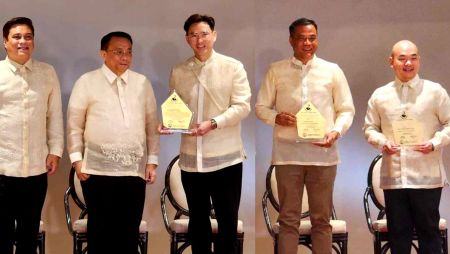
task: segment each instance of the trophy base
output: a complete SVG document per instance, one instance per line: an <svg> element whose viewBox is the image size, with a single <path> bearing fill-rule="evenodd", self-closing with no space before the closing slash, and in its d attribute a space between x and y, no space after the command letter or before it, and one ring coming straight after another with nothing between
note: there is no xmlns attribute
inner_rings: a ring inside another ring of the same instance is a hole
<svg viewBox="0 0 450 254"><path fill-rule="evenodd" d="M169 129L167 130L173 133L189 134L192 134L192 131L191 130L179 129Z"/></svg>
<svg viewBox="0 0 450 254"><path fill-rule="evenodd" d="M298 143L305 143L318 142L323 141L323 138L297 138L295 142Z"/></svg>

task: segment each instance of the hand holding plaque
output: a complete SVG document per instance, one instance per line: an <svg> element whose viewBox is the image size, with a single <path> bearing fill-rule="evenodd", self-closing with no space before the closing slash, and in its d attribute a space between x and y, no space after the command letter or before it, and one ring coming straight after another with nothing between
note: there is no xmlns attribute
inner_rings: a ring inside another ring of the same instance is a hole
<svg viewBox="0 0 450 254"><path fill-rule="evenodd" d="M298 135L300 139L322 139L325 134L325 119L318 110L312 103L308 101L305 104L297 114L296 113Z"/></svg>
<svg viewBox="0 0 450 254"><path fill-rule="evenodd" d="M401 115L399 120L392 122L392 125L395 143L399 145L403 146L420 145L423 141L423 133L422 124L414 118L408 116L406 112Z"/></svg>
<svg viewBox="0 0 450 254"><path fill-rule="evenodd" d="M192 112L177 93L174 90L161 106L163 125L166 130L173 132L190 133L189 129L193 116Z"/></svg>

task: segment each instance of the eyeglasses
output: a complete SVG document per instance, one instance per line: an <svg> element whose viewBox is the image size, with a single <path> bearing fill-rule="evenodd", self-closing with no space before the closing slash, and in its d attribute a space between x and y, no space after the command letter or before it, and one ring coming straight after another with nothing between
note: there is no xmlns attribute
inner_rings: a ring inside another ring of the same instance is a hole
<svg viewBox="0 0 450 254"><path fill-rule="evenodd" d="M317 36L295 36L297 37L292 37L293 39L297 41L304 42L308 41L312 43L313 42L317 40Z"/></svg>
<svg viewBox="0 0 450 254"><path fill-rule="evenodd" d="M28 34L14 34L10 37L15 40L19 40L23 38L24 40L29 41L34 39L34 35L30 33Z"/></svg>
<svg viewBox="0 0 450 254"><path fill-rule="evenodd" d="M132 50L125 51L118 49L115 49L111 50L106 50L107 52L111 52L115 55L119 57L123 57L126 56L131 57L133 53L132 54Z"/></svg>
<svg viewBox="0 0 450 254"><path fill-rule="evenodd" d="M212 33L205 31L198 33L192 33L188 34L188 38L191 40L200 39L204 39L210 35Z"/></svg>

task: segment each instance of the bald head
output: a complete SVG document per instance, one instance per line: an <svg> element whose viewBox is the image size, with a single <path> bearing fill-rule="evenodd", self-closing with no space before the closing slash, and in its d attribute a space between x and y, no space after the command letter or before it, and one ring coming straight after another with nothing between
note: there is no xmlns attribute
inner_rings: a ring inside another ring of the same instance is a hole
<svg viewBox="0 0 450 254"><path fill-rule="evenodd" d="M394 44L391 51L391 56L398 54L408 49L415 50L417 53L418 55L418 49L416 45L412 42L408 40L401 40Z"/></svg>
<svg viewBox="0 0 450 254"><path fill-rule="evenodd" d="M412 79L416 76L419 70L420 66L420 58L417 46L409 40L403 40L396 43L392 48L391 55L389 59L390 64L393 69L396 76L399 80L403 82L407 82Z"/></svg>

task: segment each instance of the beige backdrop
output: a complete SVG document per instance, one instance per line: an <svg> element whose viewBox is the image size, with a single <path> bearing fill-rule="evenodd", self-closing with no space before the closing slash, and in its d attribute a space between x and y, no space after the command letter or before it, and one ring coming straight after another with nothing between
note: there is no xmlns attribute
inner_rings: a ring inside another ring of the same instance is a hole
<svg viewBox="0 0 450 254"><path fill-rule="evenodd" d="M448 31L450 24L450 1L401 1L381 0L377 1L351 0L335 1L253 0L243 1L229 0L165 1L145 0L87 1L16 0L12 1L0 1L0 23L4 24L10 18L16 16L28 16L34 20L36 31L36 43L35 58L45 61L55 66L61 81L63 96L64 112L74 81L82 74L100 66L101 61L98 55L100 37L113 30L123 30L132 34L134 41L134 63L132 69L147 75L152 82L159 105L167 95L167 83L171 66L190 56L191 52L184 40L182 25L187 16L196 12L212 14L216 19L218 35L216 50L241 60L246 67L255 95L264 72L271 62L290 56L292 51L288 43L288 25L297 18L303 16L315 19L319 25L319 45L318 56L339 64L344 71L351 87L357 111L353 126L349 132L339 143L343 163L339 167L335 190L335 205L338 216L347 221L350 234L349 253L365 254L371 252L371 237L365 223L362 202L368 165L377 152L365 143L361 130L367 100L375 88L391 80L393 75L386 61L392 44L401 39L414 40L420 48L422 56L422 77L436 81L449 89L450 78L447 74L449 68L450 38ZM271 129L257 120L253 114L244 122L243 135L248 157L246 162L240 216L245 222L245 253L272 254L272 243L262 218L261 199L264 189L265 172L270 162L271 144ZM60 171L49 180L49 187L43 217L47 225L47 254L71 254L72 242L65 224L63 205L63 195L68 183L69 161L65 153ZM163 226L159 203L159 196L162 190L165 167L177 153L179 142L178 137L162 137L160 166L158 170L159 178L156 184L148 187L144 217L150 224L149 253L169 253L169 238ZM450 219L450 194L448 188L443 191L441 208L442 216ZM0 59L6 55L1 50ZM450 160L446 158L446 165L450 165Z"/></svg>

